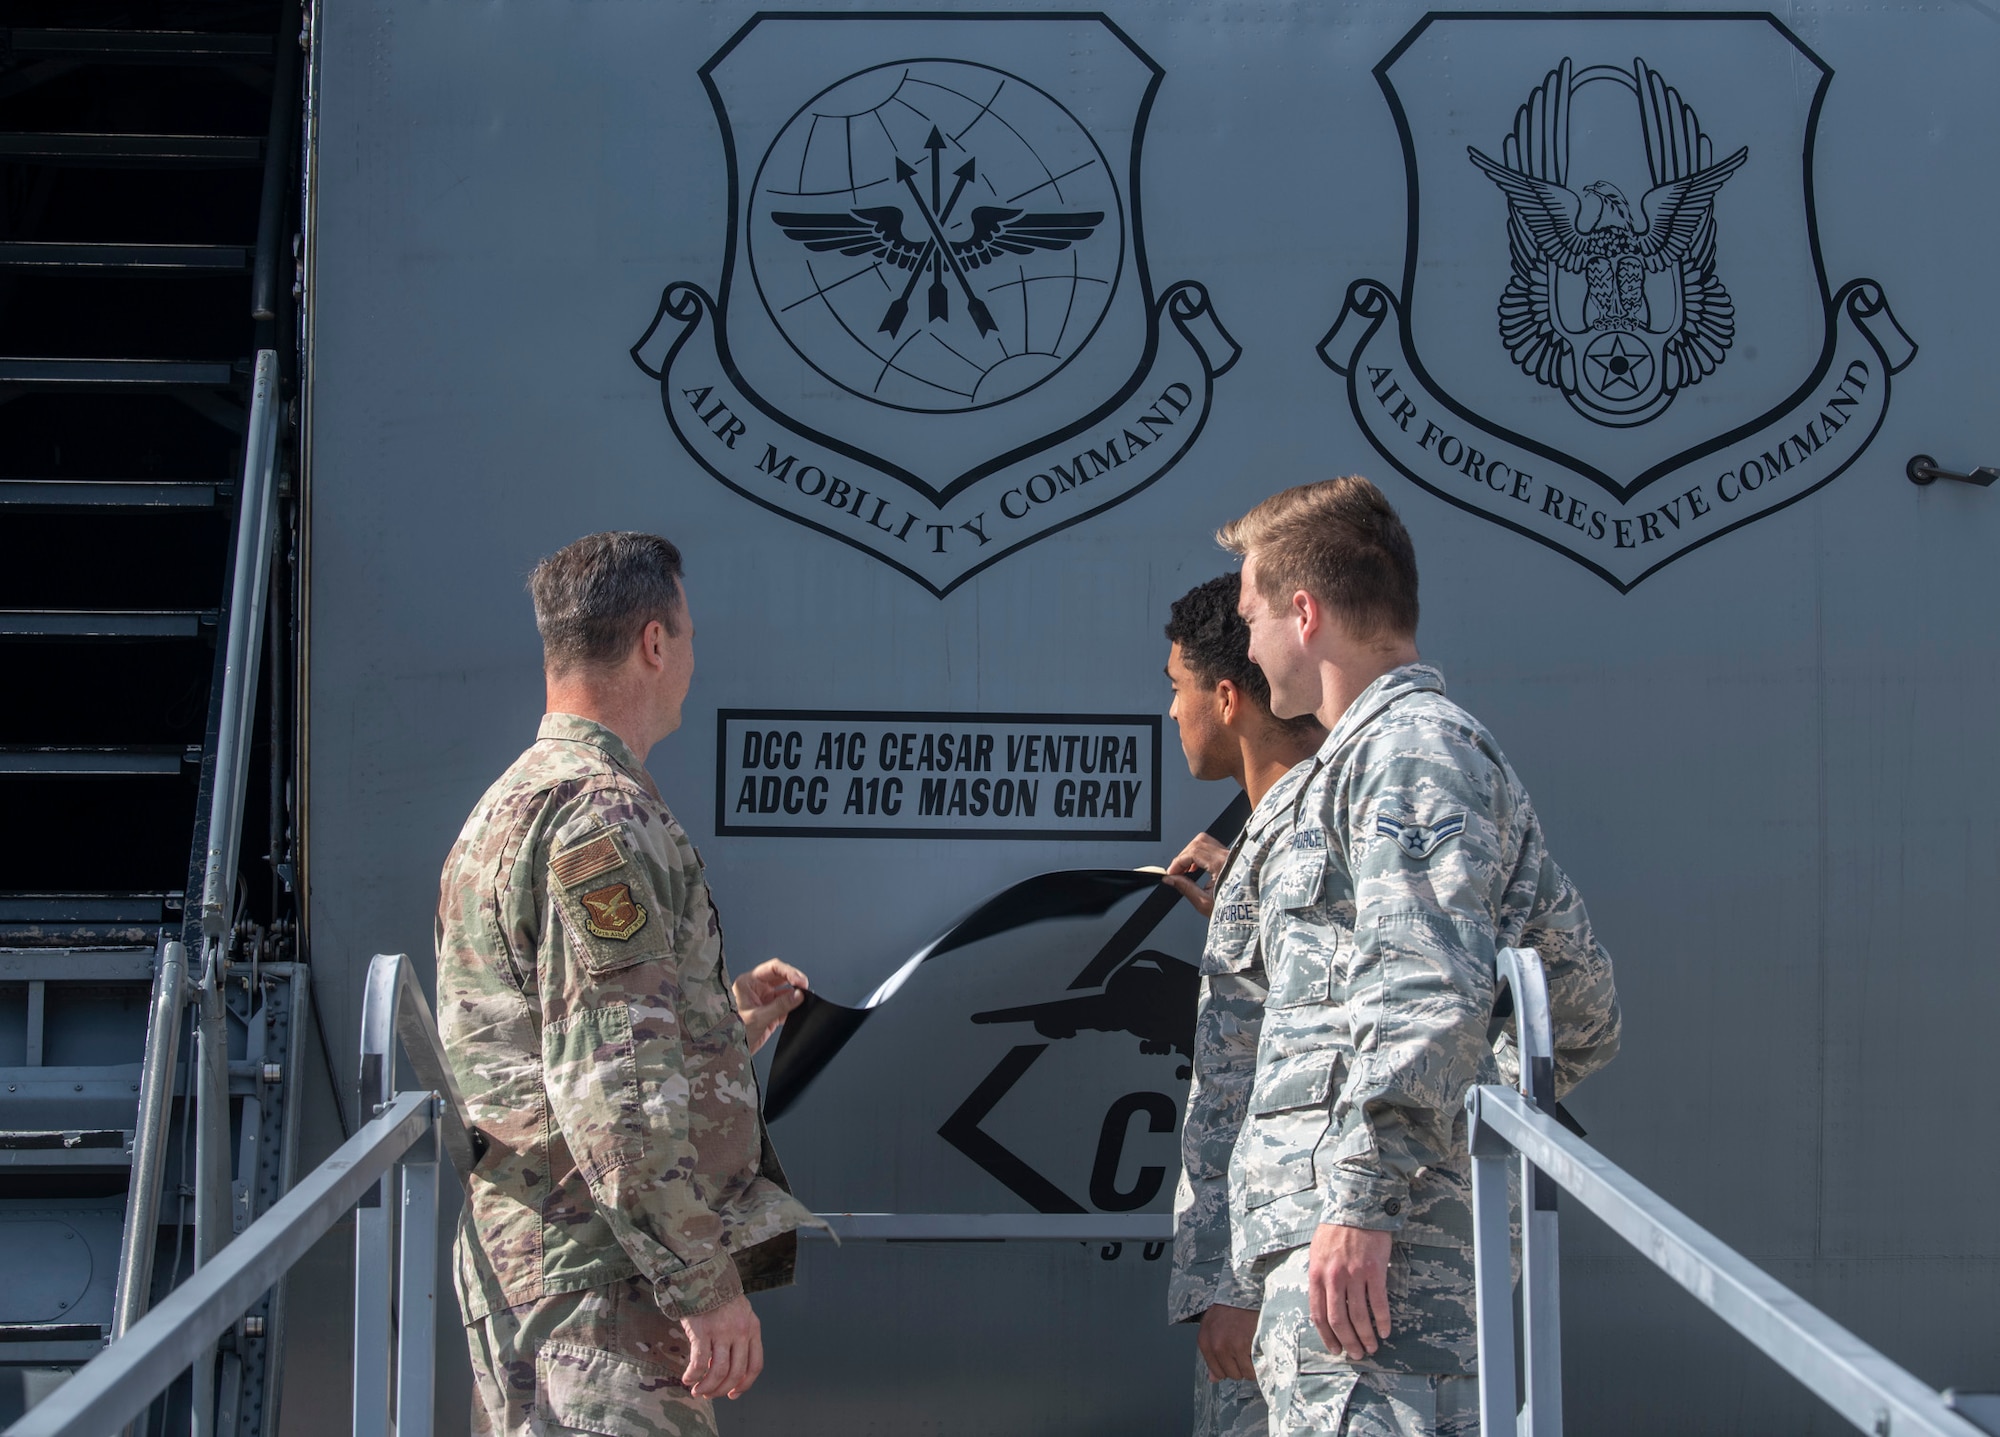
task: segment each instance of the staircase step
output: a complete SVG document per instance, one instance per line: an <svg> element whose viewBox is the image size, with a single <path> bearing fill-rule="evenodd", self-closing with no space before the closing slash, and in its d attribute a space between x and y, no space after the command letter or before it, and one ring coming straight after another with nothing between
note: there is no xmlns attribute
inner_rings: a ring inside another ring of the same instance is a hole
<svg viewBox="0 0 2000 1437"><path fill-rule="evenodd" d="M129 389L192 388L228 388L236 384L243 373L233 361L209 361L0 357L0 384L11 383L46 388L125 388Z"/></svg>
<svg viewBox="0 0 2000 1437"><path fill-rule="evenodd" d="M215 625L218 615L213 611L182 610L117 612L0 610L0 638L89 638L124 639L187 638L200 636L204 625Z"/></svg>
<svg viewBox="0 0 2000 1437"><path fill-rule="evenodd" d="M0 50L10 45L15 62L66 60L92 63L193 64L268 61L274 53L273 40L267 35L176 31L16 28L10 32L0 31Z"/></svg>
<svg viewBox="0 0 2000 1437"><path fill-rule="evenodd" d="M247 246L136 243L124 244L78 242L15 242L0 242L0 268L36 268L70 272L103 270L138 271L149 273L239 273L249 270L252 250Z"/></svg>
<svg viewBox="0 0 2000 1437"><path fill-rule="evenodd" d="M77 924L159 924L180 919L183 895L179 892L0 892L0 922L13 925L62 923Z"/></svg>
<svg viewBox="0 0 2000 1437"><path fill-rule="evenodd" d="M99 1131L130 1128L134 1121L142 1064L137 1061L118 1065L13 1067L0 1068L0 1110L8 1124L29 1131Z"/></svg>
<svg viewBox="0 0 2000 1437"><path fill-rule="evenodd" d="M265 140L263 136L64 132L0 132L0 162L138 167L167 165L254 166L262 163Z"/></svg>
<svg viewBox="0 0 2000 1437"><path fill-rule="evenodd" d="M155 956L151 947L64 947L60 948L0 948L0 983L45 982L100 982L151 983Z"/></svg>
<svg viewBox="0 0 2000 1437"><path fill-rule="evenodd" d="M201 750L169 746L36 746L0 745L0 776L37 775L124 777L148 775L180 775L189 764L200 764Z"/></svg>
<svg viewBox="0 0 2000 1437"><path fill-rule="evenodd" d="M115 1170L131 1167L132 1132L124 1129L69 1130L0 1132L0 1171L60 1169L73 1172L80 1169ZM0 1070L8 1073L28 1070Z"/></svg>
<svg viewBox="0 0 2000 1437"><path fill-rule="evenodd" d="M183 480L87 480L0 478L0 507L61 509L76 508L144 508L206 509L214 506L219 495L233 492L233 485L209 481Z"/></svg>

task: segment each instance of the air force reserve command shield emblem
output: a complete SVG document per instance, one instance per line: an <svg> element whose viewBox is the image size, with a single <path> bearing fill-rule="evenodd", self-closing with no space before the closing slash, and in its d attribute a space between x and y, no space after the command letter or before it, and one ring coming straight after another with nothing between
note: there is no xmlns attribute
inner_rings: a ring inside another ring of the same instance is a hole
<svg viewBox="0 0 2000 1437"><path fill-rule="evenodd" d="M1238 354L1200 284L1183 280L1155 296L1146 265L1139 206L1140 146L1161 70L1102 15L758 15L702 68L728 162L728 235L716 298L694 283L671 283L633 358L660 382L665 414L688 453L717 479L760 505L882 559L940 597L1002 556L1130 498L1175 464L1202 432L1213 382Z"/></svg>
<svg viewBox="0 0 2000 1437"><path fill-rule="evenodd" d="M1851 465L1873 439L1888 406L1891 378L1915 357L1877 282L1859 278L1829 292L1812 205L1815 129L1833 72L1770 15L1635 12L1614 17L1432 14L1375 68L1402 140L1408 184L1406 262L1400 294L1374 279L1356 280L1319 353L1346 381L1356 422L1393 466L1440 497L1562 551L1625 592L1679 555L1809 495Z"/></svg>

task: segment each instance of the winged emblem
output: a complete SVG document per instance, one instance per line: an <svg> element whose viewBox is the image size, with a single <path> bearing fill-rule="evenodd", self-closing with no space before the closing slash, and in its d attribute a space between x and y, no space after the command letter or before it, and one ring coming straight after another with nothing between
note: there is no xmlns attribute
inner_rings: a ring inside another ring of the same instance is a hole
<svg viewBox="0 0 2000 1437"><path fill-rule="evenodd" d="M771 216L788 237L817 252L834 251L847 256L877 258L905 271L929 262L936 243L931 239L919 243L904 236L904 210L894 206L877 206L830 213L777 212ZM1103 220L1103 212L1061 213L1029 213L1017 208L982 206L971 210L972 233L968 239L946 241L952 254L968 272L1008 255L1024 256L1039 251L1059 251L1088 238Z"/></svg>
<svg viewBox="0 0 2000 1437"><path fill-rule="evenodd" d="M579 895L586 912L585 925L589 932L599 937L622 941L628 939L646 924L648 914L644 907L633 899L629 884L618 883Z"/></svg>
<svg viewBox="0 0 2000 1437"><path fill-rule="evenodd" d="M1104 211L1068 213L1029 212L1010 206L977 206L970 211L971 232L966 239L949 239L945 232L960 196L976 174L976 161L970 160L951 173L957 183L947 200L942 195L937 157L946 143L935 126L925 147L931 151L931 201L928 205L915 182L918 171L898 158L895 165L896 182L906 188L926 233L917 240L905 234L906 212L901 206L882 205L827 212L774 211L770 216L786 236L815 252L835 252L847 257L873 259L912 273L909 281L887 311L878 331L895 336L905 320L915 285L926 271L934 277L928 296L930 320L949 319L949 289L944 278L948 269L964 294L967 311L983 336L996 328L984 303L973 293L967 275L1004 257L1065 250L1089 238L1104 220Z"/></svg>
<svg viewBox="0 0 2000 1437"><path fill-rule="evenodd" d="M1604 67L1575 76L1566 58L1519 109L1498 161L1469 146L1469 158L1507 196L1511 276L1499 305L1500 338L1527 374L1611 414L1610 423L1649 405L1654 413L1673 393L1715 371L1734 341L1734 306L1716 271L1715 199L1723 186L1748 160L1747 146L1718 161L1691 108L1640 58L1629 72ZM1633 90L1652 183L1635 208L1617 185L1603 179L1569 187L1569 105L1579 85L1612 77Z"/></svg>

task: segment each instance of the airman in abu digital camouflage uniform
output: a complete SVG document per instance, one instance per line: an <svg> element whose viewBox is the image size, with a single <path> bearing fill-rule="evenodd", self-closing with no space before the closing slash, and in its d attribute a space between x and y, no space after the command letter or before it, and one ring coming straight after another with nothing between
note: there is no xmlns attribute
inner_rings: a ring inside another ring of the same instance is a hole
<svg viewBox="0 0 2000 1437"><path fill-rule="evenodd" d="M1312 715L1284 722L1271 716L1265 679L1248 658L1248 631L1238 613L1239 576L1232 573L1207 582L1175 601L1166 630L1171 646L1166 670L1175 694L1171 709L1192 774L1201 780L1235 779L1254 805L1245 827L1227 850L1207 832L1197 836L1169 866L1169 881L1210 921L1203 957L1190 1090L1183 1127L1169 1296L1169 1321L1199 1323L1193 1437L1264 1437L1266 1407L1252 1368L1251 1343L1261 1299L1260 1285L1232 1266L1227 1190L1229 1158L1242 1125L1256 1054L1266 985L1256 920L1263 863L1289 830L1289 796L1325 732ZM1207 888L1197 886L1196 874L1209 875Z"/></svg>
<svg viewBox="0 0 2000 1437"><path fill-rule="evenodd" d="M677 727L692 671L692 632L675 547L651 535L601 533L576 542L537 566L532 582L550 697L537 740L479 801L444 866L438 924L438 1019L448 1058L484 1149L471 1174L454 1273L476 1376L475 1432L508 1434L582 1432L620 1437L706 1437L714 1432L713 1397L746 1391L762 1369L761 1332L744 1294L792 1281L796 1227L817 1221L791 1196L764 1128L750 1054L799 999L805 975L773 960L731 985L701 861L642 766L646 750Z"/></svg>
<svg viewBox="0 0 2000 1437"><path fill-rule="evenodd" d="M1500 1080L1489 1033L1500 947L1536 947L1548 971L1560 1093L1611 1060L1620 1022L1608 958L1595 941L1580 896L1549 856L1529 798L1489 733L1445 697L1442 676L1417 660L1417 569L1407 532L1376 487L1351 476L1285 491L1221 531L1221 543L1245 557L1241 603L1277 714L1313 712L1332 730L1292 796L1290 835L1265 866L1260 923L1269 987L1248 1116L1229 1173L1235 1262L1264 1276L1256 1362L1274 1434L1328 1433L1359 1437L1464 1437L1478 1430L1470 1175L1463 1097L1471 1084Z"/></svg>

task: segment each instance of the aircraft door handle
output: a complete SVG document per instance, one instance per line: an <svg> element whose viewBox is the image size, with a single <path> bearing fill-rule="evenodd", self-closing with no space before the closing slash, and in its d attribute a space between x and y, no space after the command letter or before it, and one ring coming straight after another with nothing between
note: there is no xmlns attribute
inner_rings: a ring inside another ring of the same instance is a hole
<svg viewBox="0 0 2000 1437"><path fill-rule="evenodd" d="M1990 486L2000 479L2000 467L1987 466L1974 469L1969 473L1959 473L1940 468L1931 456L1920 454L1911 457L1906 467L1906 475L1913 484L1925 486L1942 479L1984 487Z"/></svg>

